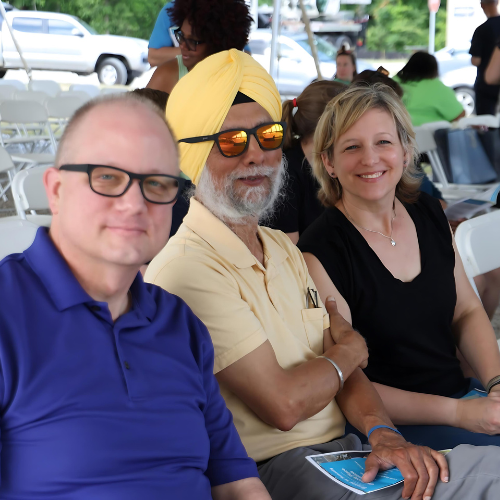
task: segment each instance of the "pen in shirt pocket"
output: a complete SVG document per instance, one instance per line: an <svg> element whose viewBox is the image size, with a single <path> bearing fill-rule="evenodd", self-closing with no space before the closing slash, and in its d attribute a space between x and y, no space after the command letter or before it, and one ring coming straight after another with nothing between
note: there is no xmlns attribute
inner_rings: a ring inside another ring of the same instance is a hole
<svg viewBox="0 0 500 500"><path fill-rule="evenodd" d="M308 287L307 289L308 309L312 303L313 308L319 308L318 296L317 291Z"/></svg>

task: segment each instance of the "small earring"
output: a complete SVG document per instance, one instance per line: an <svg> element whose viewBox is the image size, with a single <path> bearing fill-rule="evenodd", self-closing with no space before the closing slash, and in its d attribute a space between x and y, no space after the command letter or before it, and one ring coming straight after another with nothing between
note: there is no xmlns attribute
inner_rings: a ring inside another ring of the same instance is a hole
<svg viewBox="0 0 500 500"><path fill-rule="evenodd" d="M403 164L406 165L407 165L407 161L405 160Z"/></svg>

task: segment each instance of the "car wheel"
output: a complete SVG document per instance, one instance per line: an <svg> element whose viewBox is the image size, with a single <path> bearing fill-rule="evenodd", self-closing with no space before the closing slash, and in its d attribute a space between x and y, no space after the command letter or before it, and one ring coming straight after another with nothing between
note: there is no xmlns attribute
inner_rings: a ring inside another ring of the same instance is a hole
<svg viewBox="0 0 500 500"><path fill-rule="evenodd" d="M344 45L346 50L351 50L352 46L353 48L353 43L350 37L346 35L342 35L337 38L335 44L339 51Z"/></svg>
<svg viewBox="0 0 500 500"><path fill-rule="evenodd" d="M7 71L8 70L0 70L0 79L4 77L6 75Z"/></svg>
<svg viewBox="0 0 500 500"><path fill-rule="evenodd" d="M126 67L124 63L120 60L116 58L105 58L99 65L97 69L98 78L101 83L107 85L122 85L126 84L128 76Z"/></svg>
<svg viewBox="0 0 500 500"><path fill-rule="evenodd" d="M473 89L466 87L461 87L454 89L454 91L458 101L462 104L466 114L466 116L470 116L475 110L475 93Z"/></svg>

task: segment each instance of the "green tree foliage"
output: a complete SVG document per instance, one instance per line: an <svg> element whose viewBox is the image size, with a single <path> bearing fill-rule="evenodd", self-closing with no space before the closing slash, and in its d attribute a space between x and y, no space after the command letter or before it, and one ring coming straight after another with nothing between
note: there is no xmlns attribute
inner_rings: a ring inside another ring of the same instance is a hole
<svg viewBox="0 0 500 500"><path fill-rule="evenodd" d="M429 31L429 13L426 0L374 0L369 8L370 20L367 35L367 45L370 50L403 52L407 46L418 46L427 47ZM445 45L446 35L446 0L442 0L440 9L437 15L436 24L436 51Z"/></svg>
<svg viewBox="0 0 500 500"><path fill-rule="evenodd" d="M100 33L107 33L149 39L159 12L167 2L167 0L11 0L11 4L19 8L28 8L33 9L36 4L37 10L59 12L75 15L90 24Z"/></svg>

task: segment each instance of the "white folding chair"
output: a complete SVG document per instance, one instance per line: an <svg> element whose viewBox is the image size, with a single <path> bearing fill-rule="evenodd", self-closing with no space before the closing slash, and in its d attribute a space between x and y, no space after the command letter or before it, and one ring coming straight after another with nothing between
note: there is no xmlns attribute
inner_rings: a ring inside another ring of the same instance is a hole
<svg viewBox="0 0 500 500"><path fill-rule="evenodd" d="M38 226L25 220L7 220L3 221L0 218L0 260L14 253L20 253L27 249L33 243L38 227Z"/></svg>
<svg viewBox="0 0 500 500"><path fill-rule="evenodd" d="M59 97L76 97L80 99L85 103L92 99L91 95L84 91L72 90L74 91L68 91L60 92L58 96Z"/></svg>
<svg viewBox="0 0 500 500"><path fill-rule="evenodd" d="M500 268L500 210L496 210L489 213L473 218L461 223L458 227L455 234L455 239L459 253L463 262L467 276L476 293L478 292L474 282L474 277L486 273L495 269Z"/></svg>
<svg viewBox="0 0 500 500"><path fill-rule="evenodd" d="M26 90L26 85L22 82L18 80L14 79L1 79L0 82L0 86L11 86L15 87L17 90Z"/></svg>
<svg viewBox="0 0 500 500"><path fill-rule="evenodd" d="M44 105L48 98L51 96L45 92L41 91L30 91L32 90L24 91L19 91L19 90L14 93L13 99L20 101L32 101L37 102Z"/></svg>
<svg viewBox="0 0 500 500"><path fill-rule="evenodd" d="M82 98L74 96L65 96L61 94L57 97L48 99L45 104L49 116L49 120L53 126L53 132L56 140L59 140L69 120L76 110L80 108L85 102Z"/></svg>
<svg viewBox="0 0 500 500"><path fill-rule="evenodd" d="M21 170L14 177L12 184L12 193L18 217L24 220L27 220L41 226L50 226L52 217L49 215L43 215L37 214L36 210L49 210L49 205L48 200L43 182L43 175L48 167L37 167Z"/></svg>
<svg viewBox="0 0 500 500"><path fill-rule="evenodd" d="M105 87L100 90L100 94L103 95L113 94L124 93L129 92L129 88L117 87Z"/></svg>
<svg viewBox="0 0 500 500"><path fill-rule="evenodd" d="M4 148L0 146L0 174L5 175L6 177L6 183L4 186L0 181L0 197L5 201L7 201L6 193L10 187L12 182L13 177L15 173L15 165L11 158L9 154Z"/></svg>
<svg viewBox="0 0 500 500"><path fill-rule="evenodd" d="M4 86L0 86L0 100L4 101L5 100L10 100L14 98L14 94L19 91L18 90L15 86L7 85L2 85Z"/></svg>
<svg viewBox="0 0 500 500"><path fill-rule="evenodd" d="M435 141L432 128L423 126L415 127L416 142L420 153L426 153L431 164L433 175L433 181L437 181L441 184L443 188L447 188L449 184L441 161L437 149L437 145Z"/></svg>
<svg viewBox="0 0 500 500"><path fill-rule="evenodd" d="M2 130L10 133L10 137L4 137L4 134L0 134L0 139L2 147L16 146L22 148L22 152L10 152L12 158L15 163L36 164L50 164L54 162L57 145L48 120L48 115L44 106L37 102L31 101L18 101L14 100L0 103L0 115L3 125ZM46 148L51 148L53 153L46 153ZM38 145L41 147L41 151L35 151Z"/></svg>
<svg viewBox="0 0 500 500"><path fill-rule="evenodd" d="M44 92L49 95L53 97L57 96L61 90L59 83L51 80L31 80L28 84L28 89L32 91L39 91Z"/></svg>
<svg viewBox="0 0 500 500"><path fill-rule="evenodd" d="M419 152L426 153L430 161L433 173L433 181L443 192L445 199L459 199L476 195L492 187L492 184L473 184L469 185L449 183L446 176L442 163L439 156L432 127L421 126L415 128L416 140Z"/></svg>
<svg viewBox="0 0 500 500"><path fill-rule="evenodd" d="M69 91L72 92L84 92L90 96L92 98L94 98L98 96L100 92L100 88L95 85L87 84L74 84L69 87Z"/></svg>
<svg viewBox="0 0 500 500"><path fill-rule="evenodd" d="M482 126L490 128L499 128L500 126L499 118L497 116L489 115L480 115L478 116L471 116L462 118L458 122L458 126L463 129L469 127L478 126Z"/></svg>

